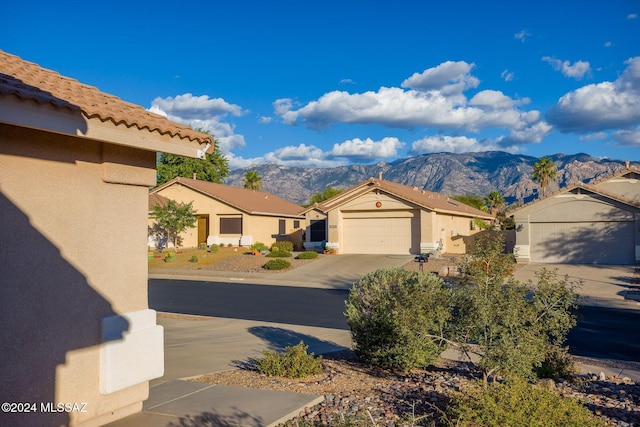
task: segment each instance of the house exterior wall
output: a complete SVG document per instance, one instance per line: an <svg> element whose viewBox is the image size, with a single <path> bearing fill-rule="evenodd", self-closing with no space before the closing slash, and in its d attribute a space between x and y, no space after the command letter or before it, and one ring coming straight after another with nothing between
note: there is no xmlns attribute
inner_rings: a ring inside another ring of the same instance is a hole
<svg viewBox="0 0 640 427"><path fill-rule="evenodd" d="M147 308L147 264L145 259L148 186L155 182L155 153L0 124L0 236L0 274L3 284L0 294L0 311L2 320L0 359L7 368L0 375L3 402L82 403L84 412L31 414L28 425L100 425L141 410L142 403L148 396L148 380L163 375L163 329L155 324L155 313ZM2 414L2 425L23 425L25 414Z"/></svg>
<svg viewBox="0 0 640 427"><path fill-rule="evenodd" d="M296 218L300 223L300 227L296 229L294 225L294 219L285 217L261 215L252 215L209 196L193 190L178 183L176 183L158 191L157 194L180 203L186 203L193 202L193 208L197 214L209 215L209 236L207 244L227 244L247 246L257 242L262 242L269 246L279 240L290 240L296 243L302 243L302 231L305 226L304 218ZM220 217L239 217L243 218L243 234L220 234ZM184 232L180 235L182 247L197 247L197 226ZM286 236L278 236L280 219L284 219L286 223Z"/></svg>
<svg viewBox="0 0 640 427"><path fill-rule="evenodd" d="M333 209L328 212L328 247L335 248L340 252L345 246L345 226L349 226L344 222L357 218L364 221L375 218L411 218L411 221L405 221L410 229L411 242L407 242L407 253L432 252L444 252L456 254L464 254L473 240L471 237L480 230L471 230L470 223L473 218L455 215L433 212L383 192L372 191L364 194Z"/></svg>
<svg viewBox="0 0 640 427"><path fill-rule="evenodd" d="M626 263L640 260L640 218L639 209L590 192L581 192L577 193L569 192L560 194L514 213L516 228L516 240L515 253L519 261L550 262L554 260L569 262L573 259L582 262Z"/></svg>

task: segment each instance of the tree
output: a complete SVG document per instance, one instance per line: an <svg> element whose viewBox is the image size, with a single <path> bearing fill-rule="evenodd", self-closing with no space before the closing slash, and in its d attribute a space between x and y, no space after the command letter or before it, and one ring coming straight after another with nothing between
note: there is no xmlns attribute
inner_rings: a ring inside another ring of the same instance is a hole
<svg viewBox="0 0 640 427"><path fill-rule="evenodd" d="M489 211L492 215L496 215L499 210L505 205L505 201L502 195L499 191L491 191L484 199L484 201L488 207Z"/></svg>
<svg viewBox="0 0 640 427"><path fill-rule="evenodd" d="M320 203L337 195L341 193L344 190L331 187L327 187L324 191L316 193L312 195L307 206L313 205L317 203Z"/></svg>
<svg viewBox="0 0 640 427"><path fill-rule="evenodd" d="M542 190L542 194L544 197L546 190L549 186L551 181L555 181L557 177L557 168L555 164L551 159L547 157L543 157L536 162L533 167L532 179L541 186Z"/></svg>
<svg viewBox="0 0 640 427"><path fill-rule="evenodd" d="M243 180L244 184L244 188L252 189L254 190L258 190L262 189L262 177L254 170L245 173Z"/></svg>
<svg viewBox="0 0 640 427"><path fill-rule="evenodd" d="M195 227L197 220L192 205L193 202L187 203L178 203L169 199L165 206L159 205L154 206L152 212L152 216L155 220L158 227L164 234L166 242L172 241L177 252L179 234L188 229Z"/></svg>
<svg viewBox="0 0 640 427"><path fill-rule="evenodd" d="M224 179L229 173L228 159L220 152L219 145L216 141L214 145L214 150L212 154L207 153L204 159L197 159L173 154L161 153L157 162L157 184L160 185L177 177L192 178L195 172L197 179L211 182L222 183ZM196 129L195 130L209 135L207 130Z"/></svg>
<svg viewBox="0 0 640 427"><path fill-rule="evenodd" d="M577 307L578 296L575 290L576 284L557 278L553 272L543 270L537 274L537 286L521 284L511 277L516 263L512 255L503 253L504 240L498 233L478 239L469 256L460 265L465 280L454 291L454 318L450 339L456 343L463 354L474 353L480 357L478 364L483 374L484 381L498 373L533 378L537 369L549 358L563 354L561 347L569 331L575 324L574 311Z"/></svg>
<svg viewBox="0 0 640 427"><path fill-rule="evenodd" d="M475 208L479 210L486 211L486 206L484 201L481 197L474 195L460 195L452 197L455 200Z"/></svg>

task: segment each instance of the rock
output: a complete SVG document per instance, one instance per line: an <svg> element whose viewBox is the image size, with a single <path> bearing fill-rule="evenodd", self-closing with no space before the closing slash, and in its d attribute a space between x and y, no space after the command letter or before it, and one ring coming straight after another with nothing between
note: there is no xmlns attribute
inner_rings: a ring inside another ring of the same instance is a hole
<svg viewBox="0 0 640 427"><path fill-rule="evenodd" d="M447 266L443 266L445 267L441 267L438 272L438 276L443 277L447 277L449 274L449 267Z"/></svg>
<svg viewBox="0 0 640 427"><path fill-rule="evenodd" d="M537 381L537 384L541 387L545 389L552 390L556 388L555 380L547 378L542 378Z"/></svg>
<svg viewBox="0 0 640 427"><path fill-rule="evenodd" d="M598 375L598 379L601 381L606 381L606 375L605 373L601 371Z"/></svg>

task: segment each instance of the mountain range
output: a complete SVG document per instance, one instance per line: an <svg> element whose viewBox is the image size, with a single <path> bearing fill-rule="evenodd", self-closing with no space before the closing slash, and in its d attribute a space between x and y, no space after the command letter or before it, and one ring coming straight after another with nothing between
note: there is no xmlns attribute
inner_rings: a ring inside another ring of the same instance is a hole
<svg viewBox="0 0 640 427"><path fill-rule="evenodd" d="M389 163L385 161L367 165L353 165L330 168L312 168L294 167L271 164L233 170L225 180L226 184L242 187L245 173L254 169L262 178L263 190L302 205L306 204L314 193L322 192L326 187L347 188L372 177L378 177L382 174L383 179L449 196L472 195L483 197L495 190L500 191L507 203L521 202L525 203L537 197L541 187L531 179L533 166L539 159L535 157L496 151L471 153L435 153L397 160ZM553 191L579 181L586 183L617 172L625 167L625 161L606 158L597 158L581 153L572 155L556 154L548 156L557 166L557 181L552 183L549 190Z"/></svg>

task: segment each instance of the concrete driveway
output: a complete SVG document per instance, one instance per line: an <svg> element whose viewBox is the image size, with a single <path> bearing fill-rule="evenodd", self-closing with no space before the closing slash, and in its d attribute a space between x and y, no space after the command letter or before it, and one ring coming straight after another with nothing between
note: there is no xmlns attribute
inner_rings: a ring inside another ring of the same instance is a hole
<svg viewBox="0 0 640 427"><path fill-rule="evenodd" d="M636 309L640 310L638 303L640 299L640 282L640 271L636 272L636 267L629 265L620 266L606 265L579 265L557 264L544 264L530 263L519 268L515 274L515 278L524 282L531 280L534 284L537 282L536 273L544 268L556 272L561 277L567 276L569 281L582 283L577 292L584 297L583 304L593 306L604 306L613 308Z"/></svg>

